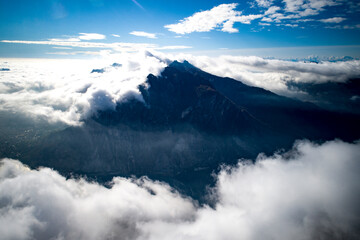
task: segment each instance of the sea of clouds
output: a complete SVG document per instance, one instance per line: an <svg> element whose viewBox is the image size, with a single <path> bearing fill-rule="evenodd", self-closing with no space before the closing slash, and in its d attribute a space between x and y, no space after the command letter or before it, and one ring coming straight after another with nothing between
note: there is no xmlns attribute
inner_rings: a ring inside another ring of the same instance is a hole
<svg viewBox="0 0 360 240"><path fill-rule="evenodd" d="M128 97L133 97L138 98L141 102L142 98L138 90L138 85L144 83L148 74L158 75L167 64L145 51L130 54L126 53L116 56L116 62L112 61L113 58L106 58L93 60L45 59L11 59L3 60L2 65L6 66L11 71L4 71L0 72L0 110L9 111L26 114L30 117L38 117L45 118L51 122L61 121L70 125L79 125L82 120L93 114L98 110L115 109L116 103L124 100ZM95 69L100 70L100 72L92 71Z"/></svg>
<svg viewBox="0 0 360 240"><path fill-rule="evenodd" d="M138 85L144 83L148 74L159 75L169 62L176 59L181 60L186 60L203 70L222 77L230 77L252 86L261 87L282 95L297 97L308 93L288 88L288 82L307 83L344 82L352 78L360 77L360 61L356 60L341 62L322 62L318 64L307 62L295 62L255 57L228 56L212 57L185 55L170 55L157 52L152 54L146 51L126 53L104 57L96 60L40 59L1 59L0 67L9 69L11 71L0 71L0 111L6 111L20 113L35 118L44 118L50 122L61 122L71 125L79 125L85 119L100 110L115 109L116 103L125 100L129 97L135 97L141 101L142 97L138 90ZM98 72L91 72L96 68Z"/></svg>
<svg viewBox="0 0 360 240"><path fill-rule="evenodd" d="M325 61L319 63L299 61L291 61L275 59L269 59L253 56L221 56L217 57L197 56L198 57L183 55L178 58L186 59L202 70L218 76L233 78L249 85L263 88L274 92L281 95L290 96L298 96L305 93L301 93L288 88L288 82L303 83L313 83L317 84L329 82L345 82L350 79L360 77L360 60L344 61L339 61L335 62Z"/></svg>
<svg viewBox="0 0 360 240"><path fill-rule="evenodd" d="M209 190L209 197L213 202L213 206L201 205L189 197L181 195L167 184L146 178L114 178L108 187L83 179L67 179L54 170L48 168L30 169L17 160L1 159L0 167L0 238L7 239L159 239L242 239L250 240L271 239L283 240L294 239L360 239L360 174L360 143L347 143L340 141L332 141L319 145L306 141L298 141L290 152L258 157L255 164L241 160L236 167L224 166L216 177L216 186ZM291 81L307 83L342 82L360 76L360 61L308 63L250 57L219 56L215 58L185 55L175 56L145 52L128 53L97 60L1 59L0 68L10 69L0 72L0 110L24 115L30 118L41 118L51 122L61 122L71 125L80 125L83 120L100 110L115 109L116 103L134 97L142 101L138 86L146 81L147 74L159 75L171 60L187 60L203 70L221 76L231 77L253 86L258 86L285 95L299 94L286 86Z"/></svg>
<svg viewBox="0 0 360 240"><path fill-rule="evenodd" d="M48 168L30 169L17 160L2 159L0 167L0 235L2 239L82 239L86 240L105 239L211 239L242 239L251 240L274 239L280 240L333 239L360 239L360 174L360 143L347 143L340 141L332 141L319 145L306 141L298 141L290 152L269 156L259 155L255 164L240 161L236 167L224 167L216 177L217 184L210 192L215 206L201 205L187 197L181 195L167 184L145 178L140 179L115 177L108 188L85 179L67 179L55 171Z"/></svg>

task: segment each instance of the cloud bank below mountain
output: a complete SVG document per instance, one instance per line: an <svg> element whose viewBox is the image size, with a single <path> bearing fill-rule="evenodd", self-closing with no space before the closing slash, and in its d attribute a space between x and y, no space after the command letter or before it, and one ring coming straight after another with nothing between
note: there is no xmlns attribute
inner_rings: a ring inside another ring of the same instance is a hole
<svg viewBox="0 0 360 240"><path fill-rule="evenodd" d="M43 117L52 122L60 121L72 125L78 125L80 121L95 113L99 110L114 109L117 102L124 100L128 97L134 97L143 100L138 90L138 85L146 81L146 77L150 74L158 75L167 64L147 52L138 52L136 53L116 55L116 62L106 58L98 60L8 60L7 64L11 69L7 74L3 73L0 79L0 110L13 111L35 117Z"/></svg>
<svg viewBox="0 0 360 240"><path fill-rule="evenodd" d="M232 56L226 55L218 57L196 56L184 55L177 58L187 60L199 68L214 75L233 78L251 86L260 87L274 92L281 95L294 96L301 94L288 88L288 82L305 83L314 83L314 84L330 82L345 82L350 79L360 77L360 61L358 60L333 62L325 61L318 63L295 61L288 61L276 59L269 59L253 56Z"/></svg>
<svg viewBox="0 0 360 240"><path fill-rule="evenodd" d="M360 199L360 177L358 173L360 169L360 144L334 141L318 145L305 141L296 142L293 151L268 157L260 155L254 164L242 161L235 167L226 167L218 174L216 187L212 189L212 197L215 201L214 208L207 206L199 206L190 199L182 196L166 184L144 178L138 179L114 178L109 188L84 180L66 179L53 170L46 168L31 170L16 160L5 159L1 160L0 175L0 235L7 239L188 239L305 239L359 239L360 209L358 203Z"/></svg>
<svg viewBox="0 0 360 240"><path fill-rule="evenodd" d="M134 97L142 101L142 97L138 90L138 85L145 82L149 73L159 75L171 60L187 60L197 67L212 74L223 77L231 77L249 85L264 88L278 94L306 99L307 93L298 88L290 88L288 83L310 83L345 82L350 79L360 77L360 61L356 60L340 62L322 62L318 64L307 62L295 62L257 57L231 56L210 57L187 55L173 55L156 52L152 54L147 51L117 55L105 56L100 60L8 60L3 66L12 70L0 72L0 110L19 113L34 117L41 117L50 122L61 122L71 125L80 125L81 121L94 114L99 110L115 109L116 103L125 100L129 97Z"/></svg>

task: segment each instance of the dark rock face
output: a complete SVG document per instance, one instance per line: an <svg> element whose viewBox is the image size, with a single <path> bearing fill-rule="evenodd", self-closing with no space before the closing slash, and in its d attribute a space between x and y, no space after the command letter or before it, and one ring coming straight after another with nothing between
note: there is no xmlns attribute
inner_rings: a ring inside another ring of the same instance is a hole
<svg viewBox="0 0 360 240"><path fill-rule="evenodd" d="M116 110L99 112L91 119L87 119L83 127L73 127L54 133L43 139L26 154L23 160L32 166L49 166L65 173L75 172L106 179L114 175L145 175L167 181L195 195L211 182L210 174L222 164L233 164L242 158L255 158L261 151L270 154L279 149L292 147L294 140L306 138L317 141L339 138L346 140L354 140L360 136L358 123L360 119L359 115L341 114L325 111L314 105L279 96L261 88L251 87L230 78L222 78L206 73L186 62L180 63L175 61L166 68L159 77L149 75L145 84L138 87L145 102L132 98L117 104Z"/></svg>
<svg viewBox="0 0 360 240"><path fill-rule="evenodd" d="M307 96L303 98L308 101L312 101L321 107L328 110L347 113L353 113L360 114L360 78L353 78L355 79L350 79L345 82L338 82L312 83L304 83L288 82L287 84L288 88L297 91L302 91L307 93Z"/></svg>
<svg viewBox="0 0 360 240"><path fill-rule="evenodd" d="M90 72L93 73L104 73L105 71L105 69L94 69Z"/></svg>
<svg viewBox="0 0 360 240"><path fill-rule="evenodd" d="M115 67L121 67L123 65L118 63L114 63L110 66Z"/></svg>

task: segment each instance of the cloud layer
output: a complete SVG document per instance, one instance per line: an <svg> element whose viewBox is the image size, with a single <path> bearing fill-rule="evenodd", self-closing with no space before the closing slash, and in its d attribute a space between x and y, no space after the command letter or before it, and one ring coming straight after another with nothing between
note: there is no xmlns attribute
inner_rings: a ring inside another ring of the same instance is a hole
<svg viewBox="0 0 360 240"><path fill-rule="evenodd" d="M7 60L6 67L12 70L0 72L0 110L20 113L35 117L42 117L51 122L59 121L72 125L77 125L85 118L93 114L98 110L114 109L117 102L127 97L131 96L142 100L137 88L138 85L146 81L146 77L151 73L158 75L166 65L167 59L187 60L201 69L218 76L234 78L249 85L264 88L282 95L306 98L306 93L294 88L288 88L288 83L308 83L345 82L351 78L360 77L360 61L356 60L343 62L322 62L318 64L307 62L295 62L255 57L227 56L213 57L182 55L175 56L156 53L156 57L146 52L139 52L130 54L112 55L99 60ZM91 73L94 68L102 70ZM112 63L119 63L113 67Z"/></svg>
<svg viewBox="0 0 360 240"><path fill-rule="evenodd" d="M138 52L140 53L125 54L117 55L108 59L96 60L8 60L8 65L11 71L7 72L1 72L0 83L0 110L11 111L37 117L41 116L53 122L59 121L76 126L83 119L99 110L114 109L117 102L129 96L135 97L141 100L141 96L138 91L137 86L146 81L146 77L151 73L158 75L167 64L154 57L147 52ZM93 69L98 69L103 68L103 73L91 73ZM111 66L114 62L119 63L115 66Z"/></svg>
<svg viewBox="0 0 360 240"><path fill-rule="evenodd" d="M286 86L289 82L306 83L345 82L351 78L360 77L360 60L331 62L327 61L316 63L296 61L289 61L273 59L266 59L259 57L251 56L247 57L243 56L226 56L214 57L182 55L177 57L181 59L186 59L199 68L212 74L224 77L230 77L241 81L249 85L264 88L279 94L291 96L300 93L294 92Z"/></svg>
<svg viewBox="0 0 360 240"><path fill-rule="evenodd" d="M166 184L152 181L146 178L136 179L114 178L109 188L83 180L66 179L53 170L45 168L31 170L17 161L6 159L1 160L0 175L0 235L6 239L187 239L245 239L249 240L264 239L359 239L360 209L358 203L360 199L360 177L358 173L360 169L360 143L350 144L339 141L327 142L320 146L304 141L296 143L294 148L290 153L276 154L271 157L259 156L255 164L240 161L236 167L224 167L217 177L217 185L213 189L214 209L207 206L199 206L190 199L180 195Z"/></svg>

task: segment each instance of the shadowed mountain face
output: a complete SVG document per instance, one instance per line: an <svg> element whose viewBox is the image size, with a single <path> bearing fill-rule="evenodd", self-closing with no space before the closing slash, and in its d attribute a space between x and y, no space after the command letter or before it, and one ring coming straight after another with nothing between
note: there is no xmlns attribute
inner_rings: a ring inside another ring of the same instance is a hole
<svg viewBox="0 0 360 240"><path fill-rule="evenodd" d="M345 82L337 82L315 83L305 83L287 82L288 88L294 91L301 91L308 93L303 98L307 100L315 103L320 107L334 111L360 114L360 79L350 79Z"/></svg>
<svg viewBox="0 0 360 240"><path fill-rule="evenodd" d="M87 119L83 127L70 127L42 138L35 144L22 153L23 161L32 166L47 166L52 167L64 173L80 173L106 180L115 175L145 175L167 181L195 197L203 190L205 185L211 183L210 173L218 168L221 163L233 164L242 158L254 158L261 152L268 154L282 148L286 149L292 146L294 140L306 138L318 141L340 138L348 141L357 139L360 135L358 124L360 117L356 115L335 113L323 110L315 105L279 96L263 89L249 86L233 79L217 77L194 67L187 62L181 63L175 61L166 68L159 77L149 75L145 84L138 87L145 102L143 102L131 97L117 104L116 110L99 112L91 119Z"/></svg>

